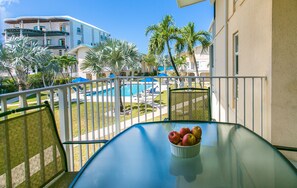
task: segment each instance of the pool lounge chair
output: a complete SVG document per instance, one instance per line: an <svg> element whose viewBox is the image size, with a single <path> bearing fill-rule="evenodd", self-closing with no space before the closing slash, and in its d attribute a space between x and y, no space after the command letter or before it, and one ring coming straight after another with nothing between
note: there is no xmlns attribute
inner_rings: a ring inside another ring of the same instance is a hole
<svg viewBox="0 0 297 188"><path fill-rule="evenodd" d="M81 86L78 86L78 89L79 93L83 93L83 89L84 90ZM77 87L76 86L72 86L72 88L76 93L77 91Z"/></svg>

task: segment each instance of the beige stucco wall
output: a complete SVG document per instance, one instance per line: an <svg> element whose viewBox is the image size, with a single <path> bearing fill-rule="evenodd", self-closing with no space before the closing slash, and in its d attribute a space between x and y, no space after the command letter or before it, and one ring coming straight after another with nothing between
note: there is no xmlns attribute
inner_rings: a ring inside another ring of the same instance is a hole
<svg viewBox="0 0 297 188"><path fill-rule="evenodd" d="M272 1L270 0L261 1L257 0L238 0L235 5L233 0L228 0L228 76L234 76L233 37L235 33L238 33L239 39L239 76L267 76L267 80L263 82L263 93L266 93L263 97L264 102L263 103L264 116L263 123L263 135L267 140L271 139L270 125L271 113L269 104L270 104L271 79L272 29ZM214 76L226 75L225 54L225 29L224 25L225 15L224 11L225 7L225 0L216 0L216 34L214 43L215 45L215 65ZM254 81L254 101L254 112L255 116L254 127L255 132L261 135L261 95L261 84L260 80ZM254 123L251 121L252 111L252 84L251 80L246 82L246 126L252 129ZM244 124L244 107L243 79L239 84L239 96L237 109L238 111L238 122ZM235 122L235 105L233 91L233 82L229 80L229 122ZM221 100L225 99L227 94L225 88L227 82L221 82ZM221 112L226 112L227 108L226 101L221 101ZM218 84L216 84L215 94L218 96ZM214 114L216 113L217 106L213 108ZM221 116L221 120L224 120L224 113Z"/></svg>
<svg viewBox="0 0 297 188"><path fill-rule="evenodd" d="M272 142L273 144L297 147L297 0L273 0L273 10L272 21L273 25L272 32L272 84L272 101L271 105L272 113ZM295 153L295 159L297 162L297 156Z"/></svg>
<svg viewBox="0 0 297 188"><path fill-rule="evenodd" d="M234 5L233 0L228 0L228 76L234 76L233 34L238 33L239 39L239 76L267 76L267 80L263 80L263 108L264 118L263 137L272 142L272 144L297 147L297 55L296 51L297 47L297 0L238 0ZM214 41L215 50L214 55L214 63L213 76L225 75L226 70L225 57L225 38L224 13L225 7L224 0L216 0L216 14L215 27L216 29ZM218 103L218 84L214 82L214 104L213 108L214 116L218 120L216 109L221 106L221 120L224 120L224 115L227 109L226 101L221 101L221 104ZM251 101L252 95L251 82L246 82L246 114L250 120L252 115L252 105ZM255 82L255 105L254 114L261 114L261 105L260 101L261 93L260 82ZM239 84L238 115L239 123L243 123L243 83ZM230 116L228 121L233 122L235 109L232 104L233 98L233 83L229 81L229 102L230 100L229 110ZM261 120L260 115L255 115L255 132L260 134L261 130L260 124ZM223 100L226 96L225 83L221 82L221 97ZM285 154L290 159L297 160L296 154ZM252 129L252 122L247 120L246 124L248 128Z"/></svg>

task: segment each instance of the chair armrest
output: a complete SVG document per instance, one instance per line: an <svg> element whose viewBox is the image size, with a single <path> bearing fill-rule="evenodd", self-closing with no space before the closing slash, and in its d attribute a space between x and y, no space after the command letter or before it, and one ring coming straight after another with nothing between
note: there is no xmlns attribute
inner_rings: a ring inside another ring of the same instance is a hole
<svg viewBox="0 0 297 188"><path fill-rule="evenodd" d="M297 148L285 146L272 145L279 150L283 150L297 152Z"/></svg>
<svg viewBox="0 0 297 188"><path fill-rule="evenodd" d="M64 144L92 144L105 143L109 141L110 140L86 140L82 141L66 141L62 143Z"/></svg>

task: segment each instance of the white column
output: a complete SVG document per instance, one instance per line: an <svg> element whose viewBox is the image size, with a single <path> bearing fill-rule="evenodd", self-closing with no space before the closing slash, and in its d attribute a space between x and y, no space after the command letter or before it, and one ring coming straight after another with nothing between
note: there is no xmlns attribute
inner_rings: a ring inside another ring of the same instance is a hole
<svg viewBox="0 0 297 188"><path fill-rule="evenodd" d="M225 31L225 76L228 76L228 0L225 0L225 13L224 17L225 17L224 23ZM226 120L224 121L228 122L229 120L229 81L227 78L226 83L226 110Z"/></svg>
<svg viewBox="0 0 297 188"><path fill-rule="evenodd" d="M23 19L20 24L20 34L21 38L23 35L23 29L22 31L23 27Z"/></svg>
<svg viewBox="0 0 297 188"><path fill-rule="evenodd" d="M66 49L67 45L67 34L65 34L65 39L64 41L65 45L66 50L67 48Z"/></svg>
<svg viewBox="0 0 297 188"><path fill-rule="evenodd" d="M40 20L38 18L37 23L37 27L39 31L40 29Z"/></svg>
<svg viewBox="0 0 297 188"><path fill-rule="evenodd" d="M45 31L44 34L44 46L47 46L47 39Z"/></svg>
<svg viewBox="0 0 297 188"><path fill-rule="evenodd" d="M7 36L7 31L5 29L4 34L4 39L6 43L8 37Z"/></svg>

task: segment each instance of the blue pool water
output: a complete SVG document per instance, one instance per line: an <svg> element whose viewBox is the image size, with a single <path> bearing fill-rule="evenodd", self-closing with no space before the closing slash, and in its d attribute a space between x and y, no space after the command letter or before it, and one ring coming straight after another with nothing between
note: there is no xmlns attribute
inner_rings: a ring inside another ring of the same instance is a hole
<svg viewBox="0 0 297 188"><path fill-rule="evenodd" d="M160 72L164 71L165 67L164 69L164 66L159 66L158 69L158 71L162 71ZM172 66L168 66L167 65L166 70L174 70Z"/></svg>
<svg viewBox="0 0 297 188"><path fill-rule="evenodd" d="M132 96L142 92L151 88L152 88L151 85L147 84L146 85L146 86L143 84L136 85L138 84L132 84L130 88L130 84L126 85L122 85L121 88L121 95L124 96ZM98 94L101 95L102 95L102 91L104 96L107 96L108 93L108 96L114 96L115 94L115 89L113 88L108 88L108 90L99 91ZM97 95L97 91L93 92L93 95ZM91 96L90 92L87 96Z"/></svg>

